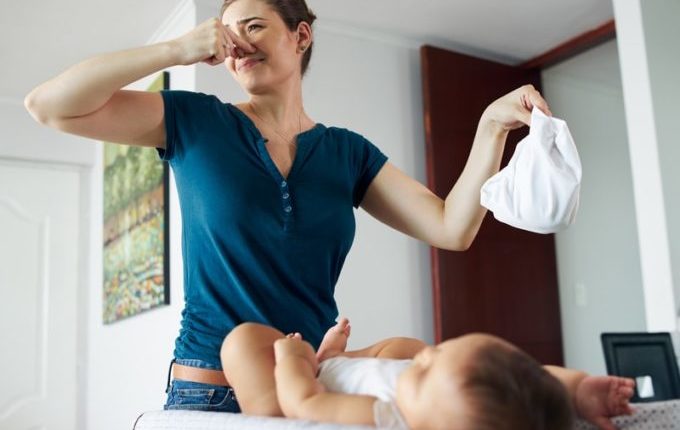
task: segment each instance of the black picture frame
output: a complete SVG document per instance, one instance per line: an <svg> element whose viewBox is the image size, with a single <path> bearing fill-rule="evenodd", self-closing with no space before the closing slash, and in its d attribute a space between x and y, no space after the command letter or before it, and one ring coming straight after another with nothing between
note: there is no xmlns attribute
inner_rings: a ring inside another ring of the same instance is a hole
<svg viewBox="0 0 680 430"><path fill-rule="evenodd" d="M638 382L634 395L630 400L635 403L652 402L680 398L680 373L670 334L666 332L655 333L637 332L627 332L623 333L602 333L601 338L608 375L613 375L632 378ZM647 376L646 382L651 382L653 395L641 395L641 390L646 390L638 383Z"/></svg>

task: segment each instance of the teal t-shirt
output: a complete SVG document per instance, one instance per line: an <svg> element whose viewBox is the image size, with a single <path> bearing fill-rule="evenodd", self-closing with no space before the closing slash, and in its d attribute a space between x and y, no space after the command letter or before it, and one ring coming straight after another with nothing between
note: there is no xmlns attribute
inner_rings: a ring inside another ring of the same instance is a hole
<svg viewBox="0 0 680 430"><path fill-rule="evenodd" d="M358 207L367 188L387 159L381 151L359 134L343 129L319 124L298 136L296 155L288 177L283 178L265 148L265 140L250 119L234 105L223 103L215 96L180 90L161 91L165 110L166 150L158 149L161 159L168 161L173 171L181 206L185 306L174 353L176 358L202 360L220 367L219 351L224 338L233 327L243 322L258 322L273 326L285 333L298 332L317 349L326 330L333 325L338 313L334 295L334 288L355 234L354 208Z"/></svg>

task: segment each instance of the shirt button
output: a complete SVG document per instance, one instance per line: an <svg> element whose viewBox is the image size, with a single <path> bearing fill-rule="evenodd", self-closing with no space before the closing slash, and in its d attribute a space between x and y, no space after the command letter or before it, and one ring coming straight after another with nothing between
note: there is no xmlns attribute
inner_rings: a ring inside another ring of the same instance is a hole
<svg viewBox="0 0 680 430"><path fill-rule="evenodd" d="M283 188L287 186L287 182L286 181L282 181L281 183L281 187Z"/></svg>
<svg viewBox="0 0 680 430"><path fill-rule="evenodd" d="M284 208L285 212L289 213L290 212L292 211L292 207L290 206L288 206Z"/></svg>
<svg viewBox="0 0 680 430"><path fill-rule="evenodd" d="M284 193L282 197L284 198L282 199L287 199L289 198L289 194L288 193Z"/></svg>

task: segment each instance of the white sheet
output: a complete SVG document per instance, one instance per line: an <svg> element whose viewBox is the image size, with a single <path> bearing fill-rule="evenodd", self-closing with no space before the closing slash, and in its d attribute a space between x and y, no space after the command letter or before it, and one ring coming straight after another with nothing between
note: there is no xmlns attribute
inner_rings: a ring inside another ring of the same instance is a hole
<svg viewBox="0 0 680 430"><path fill-rule="evenodd" d="M286 430L293 429L316 430L365 430L373 427L338 425L291 419L247 416L240 414L175 410L173 411L152 411L142 414L132 430ZM680 400L634 405L636 409L634 416L615 417L614 422L620 430L680 430ZM574 430L590 430L596 428L588 424L579 421Z"/></svg>
<svg viewBox="0 0 680 430"><path fill-rule="evenodd" d="M152 411L141 414L132 430L286 430L293 429L316 430L336 430L340 429L353 430L362 430L373 429L373 427L359 426L350 426L284 418L262 417L248 416L239 414L220 412L211 412L175 410L167 411Z"/></svg>

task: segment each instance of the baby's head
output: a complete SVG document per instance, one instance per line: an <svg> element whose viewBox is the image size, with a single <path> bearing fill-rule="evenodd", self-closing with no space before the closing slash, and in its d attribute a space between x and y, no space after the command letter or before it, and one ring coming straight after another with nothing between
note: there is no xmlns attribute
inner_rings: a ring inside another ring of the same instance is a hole
<svg viewBox="0 0 680 430"><path fill-rule="evenodd" d="M408 424L413 430L466 429L482 430L491 429L542 429L559 430L572 428L573 415L568 394L562 384L541 367L539 363L521 350L497 337L483 334L471 334L443 342L435 347L428 347L416 355L411 366L400 375L397 385L397 404Z"/></svg>

